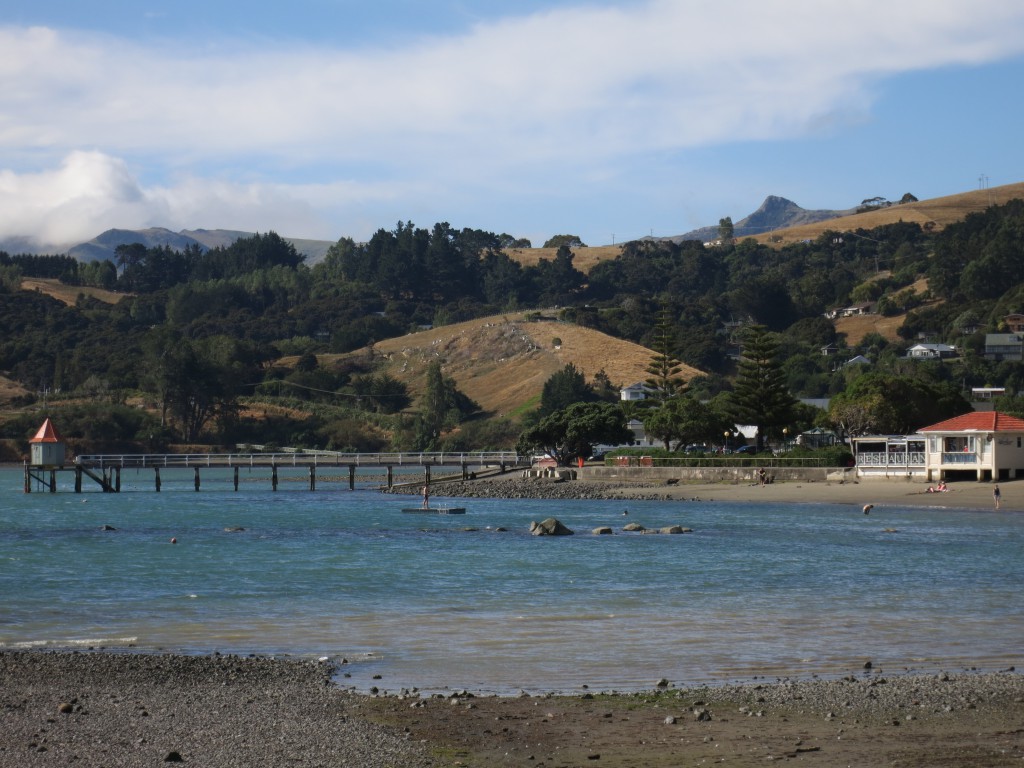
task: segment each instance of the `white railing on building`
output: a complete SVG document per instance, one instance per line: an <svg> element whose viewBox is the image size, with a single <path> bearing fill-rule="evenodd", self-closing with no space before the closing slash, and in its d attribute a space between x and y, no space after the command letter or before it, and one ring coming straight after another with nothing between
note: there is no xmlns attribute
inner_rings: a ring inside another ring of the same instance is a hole
<svg viewBox="0 0 1024 768"><path fill-rule="evenodd" d="M858 466L869 467L922 467L926 466L925 455L924 451L912 451L908 452L867 452L858 454L857 459Z"/></svg>

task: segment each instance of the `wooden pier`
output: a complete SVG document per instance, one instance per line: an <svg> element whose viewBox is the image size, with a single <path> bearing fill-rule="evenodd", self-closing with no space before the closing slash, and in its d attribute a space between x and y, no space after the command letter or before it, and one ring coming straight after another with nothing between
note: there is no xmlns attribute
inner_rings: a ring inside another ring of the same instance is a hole
<svg viewBox="0 0 1024 768"><path fill-rule="evenodd" d="M308 472L309 491L316 491L317 471L322 468L347 469L349 490L355 490L357 468L386 468L386 487L394 486L394 469L405 467L418 467L423 469L423 483L429 485L431 481L431 469L458 467L463 480L472 478L476 471L491 470L503 472L530 464L530 458L511 452L424 452L400 453L347 453L324 451L296 451L276 453L183 454L112 454L80 455L70 464L25 464L24 492L31 493L33 483L52 493L57 492L57 477L59 472L74 472L74 492L82 493L83 479L93 480L105 493L118 493L121 489L121 470L126 469L152 469L155 491L160 492L162 484L161 470L192 470L194 490L199 492L201 485L201 471L205 469L232 470L233 490L239 490L239 471L244 468L269 469L271 490L277 491L279 482L278 470L285 468L305 468Z"/></svg>

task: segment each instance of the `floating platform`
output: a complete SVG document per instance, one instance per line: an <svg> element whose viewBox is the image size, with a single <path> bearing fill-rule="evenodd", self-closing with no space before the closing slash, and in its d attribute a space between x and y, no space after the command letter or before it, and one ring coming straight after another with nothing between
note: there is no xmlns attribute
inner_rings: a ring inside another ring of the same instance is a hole
<svg viewBox="0 0 1024 768"><path fill-rule="evenodd" d="M420 507L402 508L402 513L417 514L430 514L451 515L466 514L466 507L461 507L442 506L438 507L430 507L426 508Z"/></svg>

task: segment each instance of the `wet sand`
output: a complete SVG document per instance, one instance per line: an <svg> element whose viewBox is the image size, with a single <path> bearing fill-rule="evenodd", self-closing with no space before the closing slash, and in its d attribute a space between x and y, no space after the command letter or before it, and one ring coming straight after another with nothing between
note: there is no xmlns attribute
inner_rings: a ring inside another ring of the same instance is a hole
<svg viewBox="0 0 1024 768"><path fill-rule="evenodd" d="M987 672L963 670L923 677L863 666L838 681L755 679L744 685L676 689L668 681L653 681L649 692L564 696L473 697L464 693L422 698L414 692L379 697L359 696L330 685L328 667L312 662L247 658L24 651L0 653L0 766L7 768L65 765L131 767L177 763L224 768L281 765L410 768L437 766L659 767L720 764L749 767L785 759L816 766L1018 766L1024 758L1024 677L1011 670Z"/></svg>

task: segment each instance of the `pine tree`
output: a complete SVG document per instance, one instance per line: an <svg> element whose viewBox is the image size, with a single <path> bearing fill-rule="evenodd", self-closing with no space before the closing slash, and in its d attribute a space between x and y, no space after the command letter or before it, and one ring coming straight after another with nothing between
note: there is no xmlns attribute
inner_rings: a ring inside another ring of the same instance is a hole
<svg viewBox="0 0 1024 768"><path fill-rule="evenodd" d="M673 355L673 325L668 309L664 307L659 311L657 323L655 327L652 348L655 353L645 370L649 375L644 384L654 391L651 399L657 402L664 402L683 393L686 389L686 383L679 375L683 364Z"/></svg>
<svg viewBox="0 0 1024 768"><path fill-rule="evenodd" d="M739 423L757 426L757 448L762 450L767 433L777 432L792 422L797 401L789 393L781 366L777 358L779 345L775 337L762 326L749 326L746 334L736 380L730 398L730 415Z"/></svg>
<svg viewBox="0 0 1024 768"><path fill-rule="evenodd" d="M571 363L565 365L563 369L553 374L545 383L542 391L539 412L540 416L544 417L563 409L576 402L591 402L597 399L592 389L586 382L584 374Z"/></svg>

